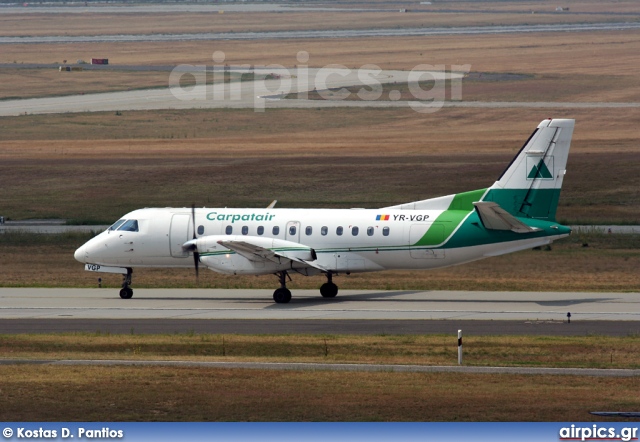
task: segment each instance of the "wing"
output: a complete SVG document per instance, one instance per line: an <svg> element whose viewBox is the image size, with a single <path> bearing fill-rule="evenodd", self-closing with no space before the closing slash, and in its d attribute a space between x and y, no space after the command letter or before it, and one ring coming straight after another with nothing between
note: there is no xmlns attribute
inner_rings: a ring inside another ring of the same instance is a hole
<svg viewBox="0 0 640 442"><path fill-rule="evenodd" d="M314 262L317 258L314 249L295 243L289 243L296 245L292 246L271 248L264 247L246 240L219 240L217 243L235 252L253 262L270 261L280 264L283 259L298 262L323 271L329 270Z"/></svg>
<svg viewBox="0 0 640 442"><path fill-rule="evenodd" d="M517 233L529 233L538 231L542 229L529 226L522 222L512 215L507 212L494 202L474 202L473 204L480 219L485 228L491 230L510 230Z"/></svg>

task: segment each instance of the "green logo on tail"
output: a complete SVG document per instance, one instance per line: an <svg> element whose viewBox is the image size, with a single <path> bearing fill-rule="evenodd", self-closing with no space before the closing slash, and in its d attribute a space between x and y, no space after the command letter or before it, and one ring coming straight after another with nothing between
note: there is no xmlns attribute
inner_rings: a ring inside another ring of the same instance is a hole
<svg viewBox="0 0 640 442"><path fill-rule="evenodd" d="M553 179L552 175L544 161L544 159L540 159L538 163L533 165L526 179Z"/></svg>

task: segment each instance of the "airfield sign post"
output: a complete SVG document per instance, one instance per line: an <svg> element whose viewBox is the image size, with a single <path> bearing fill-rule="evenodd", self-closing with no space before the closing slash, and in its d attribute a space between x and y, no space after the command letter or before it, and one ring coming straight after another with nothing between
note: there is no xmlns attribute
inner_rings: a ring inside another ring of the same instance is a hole
<svg viewBox="0 0 640 442"><path fill-rule="evenodd" d="M458 364L461 365L462 365L463 356L462 349L462 330L458 330Z"/></svg>

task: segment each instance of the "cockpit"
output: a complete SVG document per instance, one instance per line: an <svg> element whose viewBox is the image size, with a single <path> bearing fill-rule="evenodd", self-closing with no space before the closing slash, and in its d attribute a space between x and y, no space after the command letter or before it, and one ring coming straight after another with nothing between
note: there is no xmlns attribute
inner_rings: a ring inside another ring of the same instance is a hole
<svg viewBox="0 0 640 442"><path fill-rule="evenodd" d="M115 223L107 230L112 231L122 231L137 232L139 231L138 220L134 220L120 219Z"/></svg>

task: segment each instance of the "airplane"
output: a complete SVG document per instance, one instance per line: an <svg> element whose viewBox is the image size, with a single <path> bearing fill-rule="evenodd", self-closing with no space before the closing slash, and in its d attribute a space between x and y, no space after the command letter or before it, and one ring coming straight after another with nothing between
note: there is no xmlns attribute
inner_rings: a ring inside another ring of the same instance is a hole
<svg viewBox="0 0 640 442"><path fill-rule="evenodd" d="M324 274L328 280L319 288L322 298L335 298L339 287L332 281L335 275L398 269L429 269L445 267L547 245L570 234L571 229L556 222L556 211L566 166L575 119L548 119L541 122L496 182L487 188L375 209L297 209L275 208L275 201L265 209L235 208L145 208L128 213L106 230L77 249L74 256L89 271L123 274L121 298L132 298L132 270L138 267L174 267L195 268L197 278L200 265L219 273L235 275L253 275L276 274L280 285L273 293L275 303L287 303L293 298L285 283L291 274L311 275Z"/></svg>

